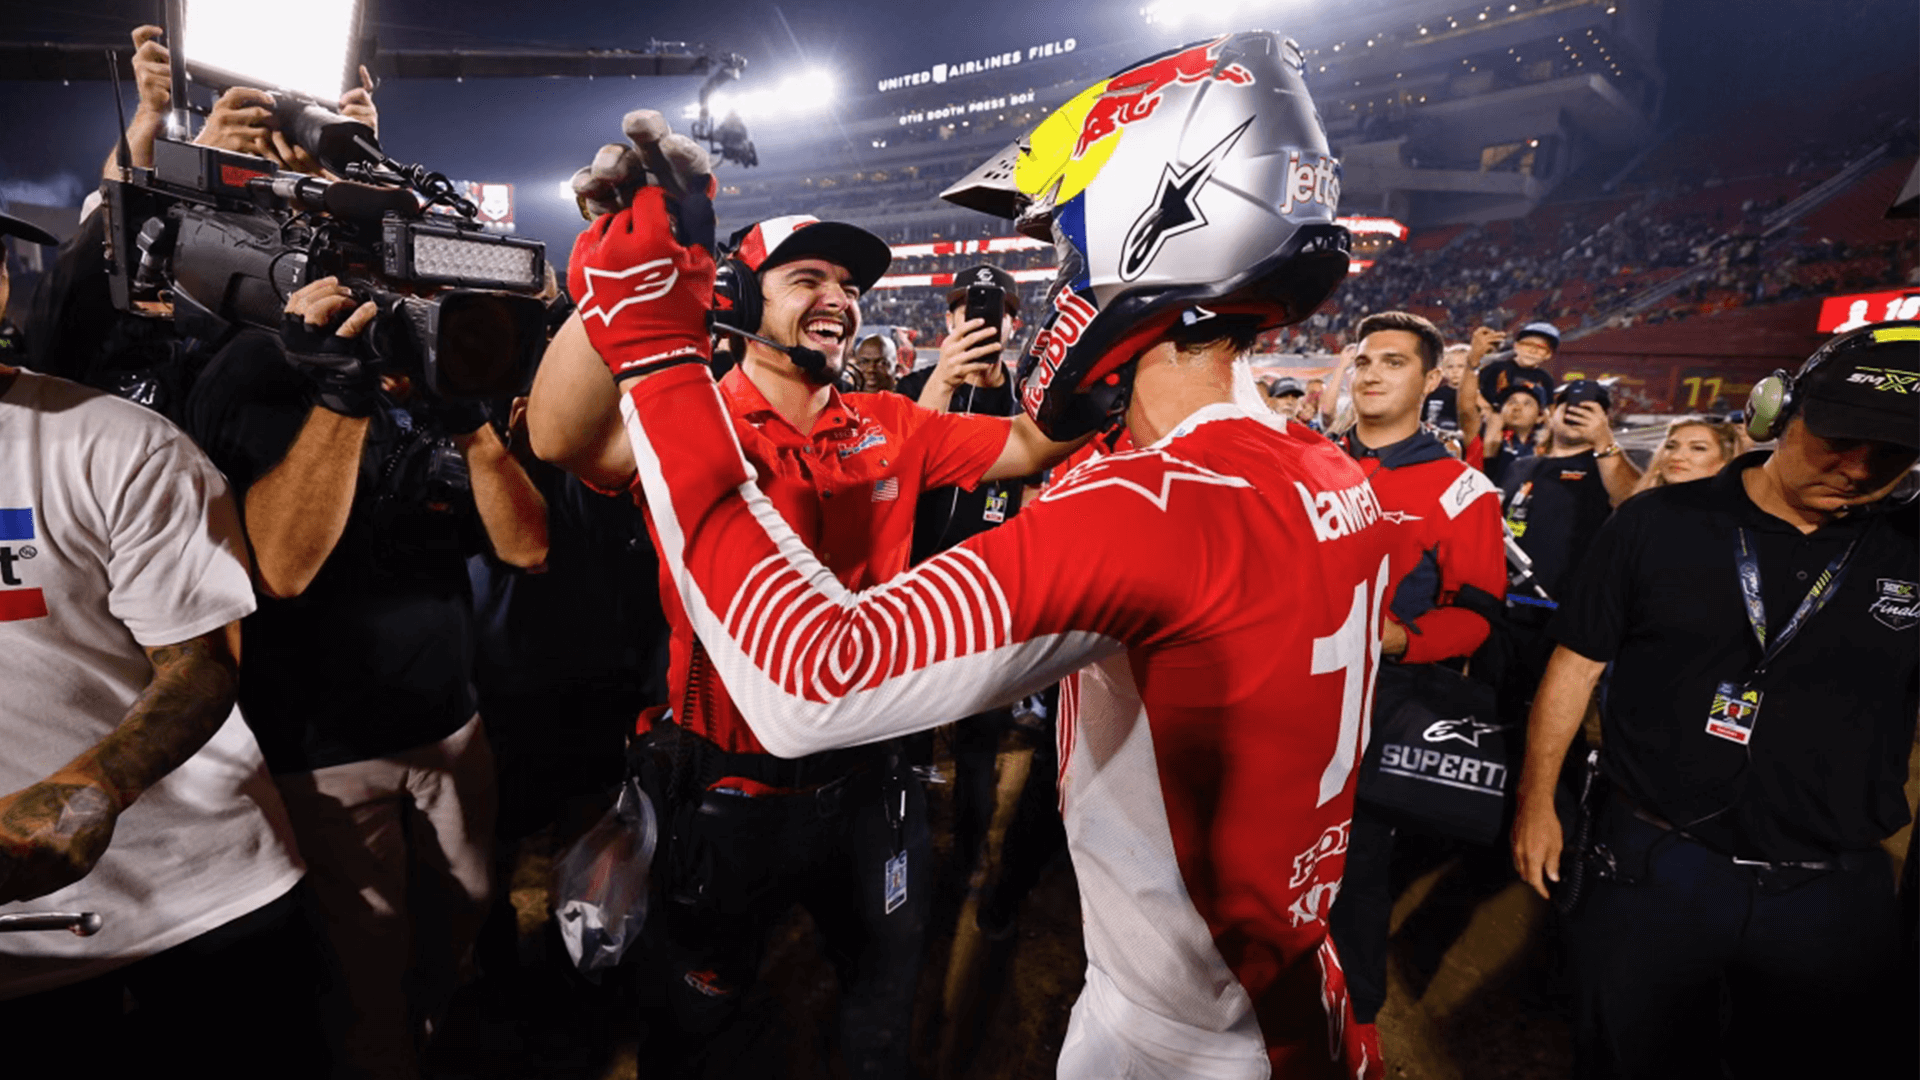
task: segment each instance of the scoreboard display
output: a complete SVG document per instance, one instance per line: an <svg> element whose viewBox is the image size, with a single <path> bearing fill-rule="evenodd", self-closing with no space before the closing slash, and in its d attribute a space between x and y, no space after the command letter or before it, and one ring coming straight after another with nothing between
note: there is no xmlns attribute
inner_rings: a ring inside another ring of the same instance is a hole
<svg viewBox="0 0 1920 1080"><path fill-rule="evenodd" d="M1920 318L1920 285L1902 289L1832 297L1822 303L1817 330L1824 334L1842 333L1875 323Z"/></svg>

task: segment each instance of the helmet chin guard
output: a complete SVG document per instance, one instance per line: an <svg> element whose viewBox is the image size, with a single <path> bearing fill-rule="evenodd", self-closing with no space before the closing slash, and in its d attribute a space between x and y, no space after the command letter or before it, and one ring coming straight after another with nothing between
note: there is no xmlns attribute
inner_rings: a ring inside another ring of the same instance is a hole
<svg viewBox="0 0 1920 1080"><path fill-rule="evenodd" d="M1350 237L1336 221L1340 173L1305 85L1299 46L1270 32L1245 32L1202 41L1149 58L1087 88L1001 154L942 194L953 202L1015 219L1021 231L1055 242L1060 266L1018 376L1021 405L1050 438L1063 441L1112 424L1125 410L1133 362L1190 307L1213 314L1253 315L1263 330L1299 322L1324 302L1348 271Z"/></svg>

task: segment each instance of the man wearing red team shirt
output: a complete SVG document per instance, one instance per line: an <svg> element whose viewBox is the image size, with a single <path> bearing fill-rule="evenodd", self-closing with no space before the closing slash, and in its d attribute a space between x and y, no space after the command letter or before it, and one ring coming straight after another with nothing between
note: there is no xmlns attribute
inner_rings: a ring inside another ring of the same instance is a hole
<svg viewBox="0 0 1920 1080"><path fill-rule="evenodd" d="M1429 320L1404 312L1380 312L1361 320L1352 395L1357 424L1334 440L1360 464L1399 537L1391 571L1394 584L1382 646L1383 655L1404 665L1458 661L1471 655L1486 638L1490 626L1483 616L1456 603L1463 589L1479 590L1489 603L1504 595L1506 578L1497 489L1476 469L1452 456L1419 422L1423 399L1439 385L1443 339ZM1370 1023L1386 998L1386 949L1391 900L1388 873L1395 826L1372 814L1364 803L1356 808L1342 887L1329 923L1343 960L1357 1019ZM1384 715L1389 682L1383 680L1375 701L1375 715Z"/></svg>
<svg viewBox="0 0 1920 1080"><path fill-rule="evenodd" d="M656 799L663 822L664 925L677 1047L650 1047L695 1076L754 980L765 934L796 900L809 908L842 979L841 1049L854 1076L907 1076L908 1033L933 875L923 795L896 740L784 759L769 754L729 696L669 580L662 578L662 600L670 622L669 713L648 736L661 765ZM839 393L830 382L859 329L859 299L884 272L892 256L884 241L852 225L787 216L761 222L740 234L728 261L735 288L756 290L758 299L719 312L765 340L745 339L742 360L718 383L733 429L774 509L841 586L857 589L883 584L908 565L916 501L921 490L1031 475L1072 449L1041 437L1031 420L935 413L893 393ZM556 337L534 386L528 416L535 450L605 489L634 486L633 456L614 407L614 384L586 341L644 305L673 302L674 296L649 296L660 279L603 273L575 259L569 277L580 309ZM689 334L655 341L657 351L706 350L705 308L687 309ZM685 276L714 271L706 264L673 268ZM814 356L825 362L815 371L799 365Z"/></svg>
<svg viewBox="0 0 1920 1080"><path fill-rule="evenodd" d="M1081 110L1063 107L1028 137L1018 180L996 159L957 186L1055 236L1063 264L1021 377L1023 409L1053 438L1068 439L1123 421L1135 447L1073 470L1017 518L861 593L846 590L764 495L693 340L702 299L697 197L668 200L649 189L584 232L573 258L605 274L661 263L684 265L683 299L585 329L623 389L622 410L664 563L712 664L757 737L773 754L802 755L880 741L1000 704L1062 678L1063 809L1086 917L1087 979L1060 1055L1060 1076L1158 1078L1377 1077L1382 1068L1371 1029L1354 1024L1324 915L1338 888L1388 589L1391 532L1357 465L1325 440L1274 416L1258 401L1243 356L1261 332L1304 319L1347 274L1350 237L1335 223L1337 188L1299 183L1335 169L1291 42L1250 32L1205 42L1136 70L1190 62L1194 78L1141 85L1161 107L1132 117L1114 155L1090 166L1071 156ZM1151 198L1161 211L1140 217L1085 210Z"/></svg>

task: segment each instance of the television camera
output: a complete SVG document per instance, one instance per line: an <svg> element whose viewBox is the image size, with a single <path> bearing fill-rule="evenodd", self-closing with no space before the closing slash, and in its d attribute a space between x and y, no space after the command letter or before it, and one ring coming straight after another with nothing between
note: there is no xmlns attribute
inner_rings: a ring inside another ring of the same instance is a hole
<svg viewBox="0 0 1920 1080"><path fill-rule="evenodd" d="M472 221L477 211L442 174L386 156L370 128L300 97L275 91L277 126L333 174L333 178L283 172L269 159L163 137L155 142L152 167L131 169L126 180L106 184L109 287L115 306L133 314L173 319L183 335L215 341L242 325L278 330L288 296L307 282L331 275L381 307L365 345L376 368L407 375L431 394L444 398L500 398L521 392L546 340L546 305L536 296L546 285L545 250L541 242L488 233Z"/></svg>

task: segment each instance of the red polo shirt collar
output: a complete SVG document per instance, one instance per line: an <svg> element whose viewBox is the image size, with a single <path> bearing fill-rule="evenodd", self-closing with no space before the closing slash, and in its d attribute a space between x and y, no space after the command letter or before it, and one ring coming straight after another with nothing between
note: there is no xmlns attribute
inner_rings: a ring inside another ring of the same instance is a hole
<svg viewBox="0 0 1920 1080"><path fill-rule="evenodd" d="M772 406L760 389L746 373L743 366L736 366L720 380L719 387L733 416L756 427L761 435L780 448L807 448L817 441L831 441L847 437L857 429L858 417L846 404L837 388L829 386L827 404L816 420L810 433L803 434Z"/></svg>

